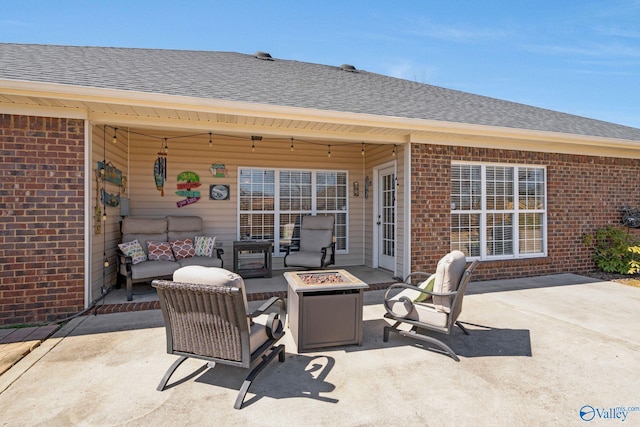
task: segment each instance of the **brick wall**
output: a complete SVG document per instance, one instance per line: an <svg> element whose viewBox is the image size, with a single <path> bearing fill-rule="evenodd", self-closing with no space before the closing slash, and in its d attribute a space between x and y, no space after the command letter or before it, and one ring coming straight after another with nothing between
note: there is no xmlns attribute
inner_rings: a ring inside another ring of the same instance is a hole
<svg viewBox="0 0 640 427"><path fill-rule="evenodd" d="M412 144L412 235L413 243L411 269L431 271L440 257L450 249L450 201L449 194L451 161L472 161L540 165L547 166L548 257L519 260L493 261L482 262L474 274L474 280L524 277L568 272L581 273L595 270L590 251L582 243L582 236L597 228L611 224L619 225L621 217L619 208L623 206L640 207L640 164L639 160L588 156L489 149Z"/></svg>
<svg viewBox="0 0 640 427"><path fill-rule="evenodd" d="M84 120L49 118L0 114L0 325L43 322L63 317L81 310L84 304Z"/></svg>

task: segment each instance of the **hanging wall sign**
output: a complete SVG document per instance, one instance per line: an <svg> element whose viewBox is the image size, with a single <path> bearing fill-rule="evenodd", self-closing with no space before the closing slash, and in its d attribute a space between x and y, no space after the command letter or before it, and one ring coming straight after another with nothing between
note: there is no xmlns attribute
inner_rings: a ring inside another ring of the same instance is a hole
<svg viewBox="0 0 640 427"><path fill-rule="evenodd" d="M98 170L104 170L104 174L101 175L103 180L117 185L122 187L123 181L122 172L111 164L100 161L98 161Z"/></svg>
<svg viewBox="0 0 640 427"><path fill-rule="evenodd" d="M214 177L218 178L222 178L226 177L226 168L225 164L219 163L213 163L209 169L209 170L213 176Z"/></svg>
<svg viewBox="0 0 640 427"><path fill-rule="evenodd" d="M114 194L106 192L104 188L101 191L102 201L103 205L111 207L118 207L120 204L120 194Z"/></svg>
<svg viewBox="0 0 640 427"><path fill-rule="evenodd" d="M200 192L193 189L201 186L198 175L194 172L189 171L185 171L178 174L177 181L178 181L176 194L185 197L187 199L177 202L177 207L183 207L197 202L200 198Z"/></svg>

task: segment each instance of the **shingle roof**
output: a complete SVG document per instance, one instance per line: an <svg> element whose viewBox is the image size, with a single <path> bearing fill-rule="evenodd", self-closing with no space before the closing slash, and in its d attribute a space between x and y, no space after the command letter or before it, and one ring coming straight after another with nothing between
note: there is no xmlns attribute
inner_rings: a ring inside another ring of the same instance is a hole
<svg viewBox="0 0 640 427"><path fill-rule="evenodd" d="M363 71L349 72L338 67L282 59L262 60L246 53L148 49L12 44L0 44L0 79L6 79L123 90L294 107L385 116L555 132L640 141L640 129L420 83Z"/></svg>

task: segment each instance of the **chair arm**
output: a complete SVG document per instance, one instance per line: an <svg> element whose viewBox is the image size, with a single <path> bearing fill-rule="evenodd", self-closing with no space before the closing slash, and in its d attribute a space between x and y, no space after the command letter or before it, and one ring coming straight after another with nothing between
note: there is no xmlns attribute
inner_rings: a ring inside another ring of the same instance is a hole
<svg viewBox="0 0 640 427"><path fill-rule="evenodd" d="M278 312L270 312L266 325L266 332L269 337L273 339L278 339L284 335L284 325L286 318L286 306L283 299L278 297L272 297L266 301L256 310L249 314L250 320L258 316L263 314L274 305L278 304Z"/></svg>
<svg viewBox="0 0 640 427"><path fill-rule="evenodd" d="M224 249L219 247L214 247L215 253L216 251L216 256L218 259L222 259L222 255L224 254Z"/></svg>
<svg viewBox="0 0 640 427"><path fill-rule="evenodd" d="M116 254L118 261L119 266L124 264L127 272L131 274L131 266L133 265L131 257L124 254L121 249L117 248L116 249ZM120 269L118 267L118 273Z"/></svg>
<svg viewBox="0 0 640 427"><path fill-rule="evenodd" d="M429 291L408 283L399 282L393 284L387 288L383 298L383 304L386 310L391 316L396 317L404 318L407 314L400 314L393 311L388 302L390 298L389 297L390 292L394 289L402 288L403 289L408 289L433 296L443 296L441 297L452 296L455 298L459 291L445 292L445 293ZM414 302L405 296L402 296L397 300L404 303L404 307L408 314L413 310Z"/></svg>
<svg viewBox="0 0 640 427"><path fill-rule="evenodd" d="M294 242L284 243L281 242L281 247L285 249L286 251L286 255L288 255L290 254L292 249L299 249L298 245L293 243Z"/></svg>
<svg viewBox="0 0 640 427"><path fill-rule="evenodd" d="M322 266L326 266L335 264L335 241L331 241L333 242L329 245L321 248L321 254L322 252L321 260L321 264ZM329 261L325 263L326 256L329 249L331 249L331 252L329 257Z"/></svg>
<svg viewBox="0 0 640 427"><path fill-rule="evenodd" d="M389 295L393 289L403 288L414 290L420 292L426 293L426 291L408 283L399 282L393 284L387 288L383 298L383 304L386 311L393 317L397 317L404 318L407 314L412 312L414 306L413 301L406 297L401 297L397 300L404 303L404 307L407 313L400 314L393 311L389 304Z"/></svg>
<svg viewBox="0 0 640 427"><path fill-rule="evenodd" d="M407 283L411 283L410 280L417 277L426 279L432 275L432 273L424 272L420 271L416 271L416 272L409 273L405 278L403 282Z"/></svg>

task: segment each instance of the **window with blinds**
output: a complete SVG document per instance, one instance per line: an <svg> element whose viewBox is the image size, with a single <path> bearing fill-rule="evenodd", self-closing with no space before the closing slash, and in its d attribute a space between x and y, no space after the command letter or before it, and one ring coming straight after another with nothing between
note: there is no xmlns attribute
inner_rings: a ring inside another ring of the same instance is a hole
<svg viewBox="0 0 640 427"><path fill-rule="evenodd" d="M459 164L453 163L451 169L451 249L464 251L467 257L485 259L501 259L540 256L546 255L546 187L544 167L501 165Z"/></svg>
<svg viewBox="0 0 640 427"><path fill-rule="evenodd" d="M290 242L295 245L299 238L299 232L302 215L332 215L335 219L336 250L343 253L347 251L348 226L347 222L348 214L347 171L325 171L239 168L239 235L241 239L262 240L274 241L274 253L284 253L284 245Z"/></svg>

